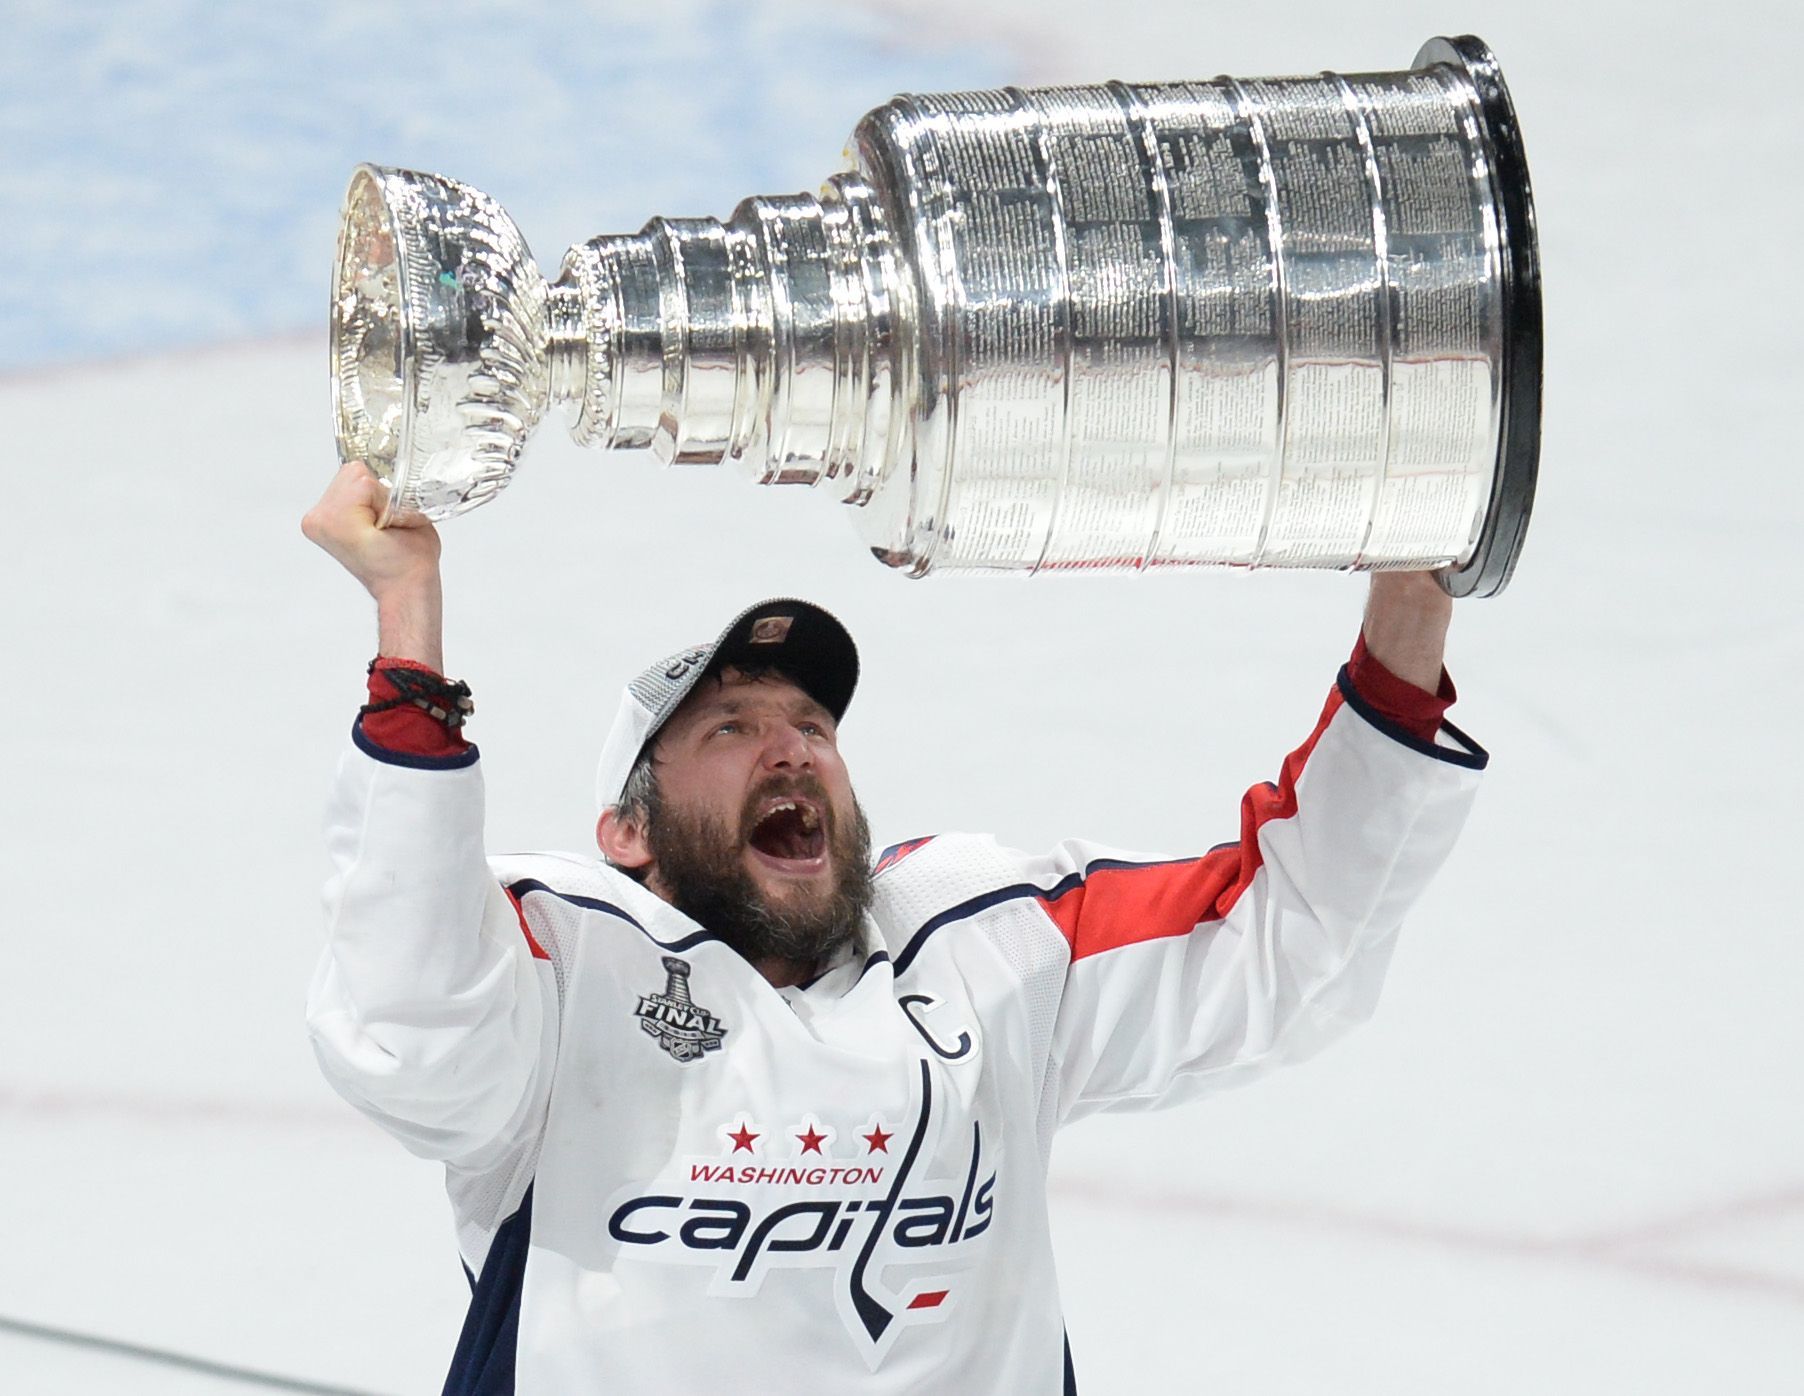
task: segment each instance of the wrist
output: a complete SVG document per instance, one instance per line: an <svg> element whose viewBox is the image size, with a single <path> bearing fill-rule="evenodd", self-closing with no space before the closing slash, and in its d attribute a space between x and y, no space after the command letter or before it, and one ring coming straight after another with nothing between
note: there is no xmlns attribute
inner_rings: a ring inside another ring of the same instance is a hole
<svg viewBox="0 0 1804 1396"><path fill-rule="evenodd" d="M444 673L442 630L442 591L435 576L409 586L389 588L376 596L378 616L378 652L385 657L413 661L439 673Z"/></svg>
<svg viewBox="0 0 1804 1396"><path fill-rule="evenodd" d="M1452 600L1432 572L1374 573L1362 629L1365 645L1375 659L1397 677L1429 694L1437 692L1442 682L1444 646L1452 612Z"/></svg>
<svg viewBox="0 0 1804 1396"><path fill-rule="evenodd" d="M1370 592L1373 599L1383 604L1419 608L1436 613L1451 612L1452 598L1442 585L1436 571L1403 571L1375 572L1370 574Z"/></svg>
<svg viewBox="0 0 1804 1396"><path fill-rule="evenodd" d="M440 570L435 565L411 567L405 570L362 577L366 589L379 607L438 597L442 592L442 580Z"/></svg>

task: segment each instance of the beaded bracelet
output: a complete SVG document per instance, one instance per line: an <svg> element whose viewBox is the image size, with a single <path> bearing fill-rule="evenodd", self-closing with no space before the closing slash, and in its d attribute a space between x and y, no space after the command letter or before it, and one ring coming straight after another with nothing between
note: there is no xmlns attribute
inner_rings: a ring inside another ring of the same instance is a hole
<svg viewBox="0 0 1804 1396"><path fill-rule="evenodd" d="M396 691L396 697L365 704L360 710L365 716L409 705L417 706L454 733L474 711L472 691L465 681L449 679L424 669L397 666L382 669L382 674ZM369 669L372 674L377 670L373 660Z"/></svg>

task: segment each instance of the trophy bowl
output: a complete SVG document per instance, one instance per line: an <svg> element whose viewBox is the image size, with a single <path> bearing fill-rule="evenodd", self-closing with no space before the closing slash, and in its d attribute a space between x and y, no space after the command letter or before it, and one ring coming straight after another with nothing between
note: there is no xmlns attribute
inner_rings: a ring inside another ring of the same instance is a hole
<svg viewBox="0 0 1804 1396"><path fill-rule="evenodd" d="M551 400L545 341L548 292L519 230L497 203L472 188L441 177L363 165L353 173L340 226L330 327L333 406L341 458L362 460L389 488L384 525L405 509L439 519L484 503L511 477L525 442Z"/></svg>

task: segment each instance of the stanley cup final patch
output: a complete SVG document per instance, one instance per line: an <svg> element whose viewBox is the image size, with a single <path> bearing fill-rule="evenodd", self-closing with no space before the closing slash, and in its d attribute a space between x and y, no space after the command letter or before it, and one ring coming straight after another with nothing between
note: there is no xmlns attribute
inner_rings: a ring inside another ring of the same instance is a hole
<svg viewBox="0 0 1804 1396"><path fill-rule="evenodd" d="M697 1059L707 1052L719 1050L727 1029L718 1018L692 1000L689 987L690 965L684 959L668 956L661 961L668 975L663 992L641 995L635 1014L643 1031L655 1038L660 1046L679 1063L686 1063Z"/></svg>

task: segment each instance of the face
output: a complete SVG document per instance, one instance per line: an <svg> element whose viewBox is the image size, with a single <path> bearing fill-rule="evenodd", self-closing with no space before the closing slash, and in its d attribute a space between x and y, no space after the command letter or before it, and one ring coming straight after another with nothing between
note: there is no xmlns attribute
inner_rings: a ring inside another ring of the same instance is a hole
<svg viewBox="0 0 1804 1396"><path fill-rule="evenodd" d="M661 731L652 754L660 801L642 834L648 886L756 962L772 958L812 965L850 939L869 901L869 833L839 753L833 718L793 682L774 676L749 677L729 668L717 680L706 678Z"/></svg>

